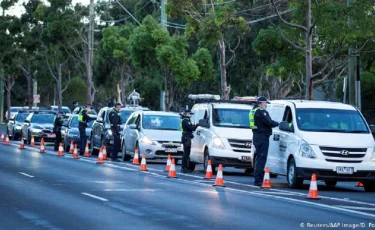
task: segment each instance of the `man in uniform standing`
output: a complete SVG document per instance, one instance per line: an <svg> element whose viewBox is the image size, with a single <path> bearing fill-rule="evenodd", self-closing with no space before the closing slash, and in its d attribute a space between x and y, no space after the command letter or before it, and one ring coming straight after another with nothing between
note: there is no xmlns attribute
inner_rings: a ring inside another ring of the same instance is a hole
<svg viewBox="0 0 375 230"><path fill-rule="evenodd" d="M61 130L63 123L63 113L59 111L54 121L53 133L54 132L56 136L55 138L54 149L56 151L58 151L59 145L62 141Z"/></svg>
<svg viewBox="0 0 375 230"><path fill-rule="evenodd" d="M112 150L111 157L111 161L118 161L117 156L118 158L118 153L120 150L121 141L120 136L120 132L121 118L119 113L121 108L121 104L120 103L116 103L114 108L110 111L109 116L109 120L111 125L111 129L114 140L114 144Z"/></svg>
<svg viewBox="0 0 375 230"><path fill-rule="evenodd" d="M94 120L96 119L91 117L87 114L91 112L91 105L89 104L88 103L85 107L85 109L81 110L78 117L79 124L80 142L80 155L83 156L84 154L86 144L87 140L86 133L87 124L90 120Z"/></svg>
<svg viewBox="0 0 375 230"><path fill-rule="evenodd" d="M255 178L254 185L257 186L261 186L263 180L264 174L264 170L266 163L268 154L269 144L269 138L272 134L272 127L278 127L279 123L271 119L267 110L266 109L266 105L269 104L267 98L263 97L259 97L257 100L257 106L256 104L250 113L250 127L253 132L253 142L256 150L256 154L254 166L254 180Z"/></svg>
<svg viewBox="0 0 375 230"><path fill-rule="evenodd" d="M190 120L191 114L192 114L190 110L185 110L185 111L182 118L182 142L184 150L182 161L182 165L181 172L184 173L188 173L192 172L188 169L188 163L190 155L191 147L191 141L194 136L193 137L193 132L194 132L197 126L193 125Z"/></svg>

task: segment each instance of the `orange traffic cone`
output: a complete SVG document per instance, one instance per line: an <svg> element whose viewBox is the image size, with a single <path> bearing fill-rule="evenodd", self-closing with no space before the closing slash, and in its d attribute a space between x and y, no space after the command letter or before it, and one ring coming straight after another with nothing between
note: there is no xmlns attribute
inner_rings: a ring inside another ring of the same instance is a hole
<svg viewBox="0 0 375 230"><path fill-rule="evenodd" d="M74 150L74 143L75 142L71 141L69 152L71 154L73 154Z"/></svg>
<svg viewBox="0 0 375 230"><path fill-rule="evenodd" d="M356 187L364 187L363 183L359 181L358 181L355 186Z"/></svg>
<svg viewBox="0 0 375 230"><path fill-rule="evenodd" d="M142 157L141 164L139 168L140 171L149 171L147 170L146 159L146 154L143 154Z"/></svg>
<svg viewBox="0 0 375 230"><path fill-rule="evenodd" d="M225 187L223 177L222 164L220 164L218 168L217 176L216 177L215 184L212 186L216 186Z"/></svg>
<svg viewBox="0 0 375 230"><path fill-rule="evenodd" d="M136 149L135 152L132 164L135 165L139 165L139 156L138 149Z"/></svg>
<svg viewBox="0 0 375 230"><path fill-rule="evenodd" d="M172 162L170 168L168 176L168 178L177 178L175 166L175 160L176 159L172 158Z"/></svg>
<svg viewBox="0 0 375 230"><path fill-rule="evenodd" d="M103 153L102 151L103 156L103 160L108 160L107 155L107 148L105 145L103 148Z"/></svg>
<svg viewBox="0 0 375 230"><path fill-rule="evenodd" d="M40 148L40 153L45 153L44 139L44 138L41 139Z"/></svg>
<svg viewBox="0 0 375 230"><path fill-rule="evenodd" d="M90 157L89 149L88 144L89 143L86 143L85 152L84 153L84 157Z"/></svg>
<svg viewBox="0 0 375 230"><path fill-rule="evenodd" d="M206 174L204 178L205 179L213 179L213 175L211 163L211 160L208 160L208 166L207 164Z"/></svg>
<svg viewBox="0 0 375 230"><path fill-rule="evenodd" d="M4 132L2 132L0 141L3 142L4 142Z"/></svg>
<svg viewBox="0 0 375 230"><path fill-rule="evenodd" d="M318 191L316 178L316 174L314 173L313 172L311 181L310 185L309 192L307 199L319 199L318 195Z"/></svg>
<svg viewBox="0 0 375 230"><path fill-rule="evenodd" d="M7 134L6 136L5 145L9 145L10 144L9 140L9 136Z"/></svg>
<svg viewBox="0 0 375 230"><path fill-rule="evenodd" d="M171 157L169 153L168 156L166 167L164 171L167 172L169 172L171 165Z"/></svg>
<svg viewBox="0 0 375 230"><path fill-rule="evenodd" d="M31 147L34 147L35 145L35 141L34 136L32 136L30 144Z"/></svg>
<svg viewBox="0 0 375 230"><path fill-rule="evenodd" d="M98 156L98 159L96 163L99 164L103 164L104 163L103 159L102 148L100 148Z"/></svg>
<svg viewBox="0 0 375 230"><path fill-rule="evenodd" d="M24 143L24 139L25 138L21 137L21 143L19 148L21 149L25 149Z"/></svg>
<svg viewBox="0 0 375 230"><path fill-rule="evenodd" d="M60 141L60 143L57 156L64 156L64 152L62 143Z"/></svg>
<svg viewBox="0 0 375 230"><path fill-rule="evenodd" d="M271 188L270 174L270 170L269 167L266 167L264 178L263 183L261 188Z"/></svg>
<svg viewBox="0 0 375 230"><path fill-rule="evenodd" d="M74 148L73 155L73 159L79 159L77 145L76 143Z"/></svg>

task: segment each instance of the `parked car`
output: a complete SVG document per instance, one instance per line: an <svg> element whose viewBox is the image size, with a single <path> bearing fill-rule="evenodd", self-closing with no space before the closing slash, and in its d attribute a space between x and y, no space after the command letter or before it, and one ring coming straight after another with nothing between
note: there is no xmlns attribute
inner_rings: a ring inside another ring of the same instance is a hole
<svg viewBox="0 0 375 230"><path fill-rule="evenodd" d="M96 121L93 123L92 130L90 137L91 145L91 153L97 154L96 153L98 152L99 148L103 146L107 146L107 150L109 153L112 149L113 145L113 138L109 121L109 113L112 109L112 107L105 107L100 110ZM119 130L123 130L124 125L128 118L134 111L134 109L122 108L120 111L120 115L122 123Z"/></svg>
<svg viewBox="0 0 375 230"><path fill-rule="evenodd" d="M10 117L8 117L9 112L7 111L6 110L5 117L6 120L13 119L17 112L23 108L21 107L11 107L10 110L11 110L10 113Z"/></svg>
<svg viewBox="0 0 375 230"><path fill-rule="evenodd" d="M69 107L65 106L62 106L61 108L62 112L64 115L65 116L70 116L72 113ZM51 110L57 114L58 112L58 106L51 106Z"/></svg>
<svg viewBox="0 0 375 230"><path fill-rule="evenodd" d="M79 114L80 111L86 108L83 107L85 106L80 106L76 107L73 111L72 114ZM96 110L92 108L90 112L90 114L97 115L97 114Z"/></svg>
<svg viewBox="0 0 375 230"><path fill-rule="evenodd" d="M26 143L30 144L32 136L34 136L34 140L35 142L39 142L43 136L45 142L54 142L56 136L53 132L54 118L55 120L56 115L54 112L50 111L33 111L26 118L22 127L22 135L25 139Z"/></svg>
<svg viewBox="0 0 375 230"><path fill-rule="evenodd" d="M12 137L13 141L22 136L22 126L27 116L29 115L30 111L26 110L21 110L17 112L17 113L13 118L9 119L7 126L7 133L11 139Z"/></svg>
<svg viewBox="0 0 375 230"><path fill-rule="evenodd" d="M72 115L68 121L64 123L65 131L64 142L63 146L65 151L69 151L71 142L72 140L79 148L80 144L80 139L79 126L78 115L74 114L76 115ZM91 129L94 122L94 120L92 120L88 122L88 127L86 128L86 132L87 140L90 147L90 142L89 137L91 133ZM91 117L95 118L98 116L94 115L88 115Z"/></svg>
<svg viewBox="0 0 375 230"><path fill-rule="evenodd" d="M180 117L177 113L154 111L137 111L132 114L125 126L123 131L122 146L122 159L125 161L129 160L134 155L136 150L141 154L145 153L147 158L158 159L166 159L170 153L177 160L182 159L183 149L181 141L181 135L182 135L180 123Z"/></svg>

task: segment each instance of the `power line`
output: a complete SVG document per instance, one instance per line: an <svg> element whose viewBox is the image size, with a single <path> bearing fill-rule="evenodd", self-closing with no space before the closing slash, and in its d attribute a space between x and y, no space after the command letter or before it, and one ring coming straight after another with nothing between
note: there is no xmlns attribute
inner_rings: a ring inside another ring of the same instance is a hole
<svg viewBox="0 0 375 230"><path fill-rule="evenodd" d="M134 20L135 21L136 21L138 25L142 25L141 24L128 10L117 0L114 0L130 15Z"/></svg>
<svg viewBox="0 0 375 230"><path fill-rule="evenodd" d="M122 19L114 20L107 20L109 21L98 19L102 22L109 23L115 23L124 21L130 18L132 16L129 16ZM151 0L146 3L146 4L136 11L133 13L135 14L143 10L148 4L152 2L152 0Z"/></svg>
<svg viewBox="0 0 375 230"><path fill-rule="evenodd" d="M220 3L213 3L213 5L221 5L232 3L238 1L236 0L231 0L233 1L229 1ZM209 4L203 4L206 5L212 5L211 3Z"/></svg>
<svg viewBox="0 0 375 230"><path fill-rule="evenodd" d="M169 25L165 25L168 27L172 28L181 29L185 30L187 28L183 27L175 26Z"/></svg>
<svg viewBox="0 0 375 230"><path fill-rule="evenodd" d="M248 21L248 24L252 24L262 21L272 18L277 17L279 16L276 14L274 14L266 17L251 21ZM296 9L292 8L294 9L289 9L281 12L279 13L280 15L288 13L293 11Z"/></svg>

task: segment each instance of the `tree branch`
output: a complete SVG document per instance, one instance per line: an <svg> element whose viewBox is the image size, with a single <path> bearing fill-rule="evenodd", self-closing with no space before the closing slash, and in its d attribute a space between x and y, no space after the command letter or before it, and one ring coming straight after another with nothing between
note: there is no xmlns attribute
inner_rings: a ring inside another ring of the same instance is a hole
<svg viewBox="0 0 375 230"><path fill-rule="evenodd" d="M301 51L305 52L305 48L302 48L304 47L298 45L287 38L282 32L281 28L277 26L273 23L270 21L269 21L279 32L279 33L283 40L294 48Z"/></svg>
<svg viewBox="0 0 375 230"><path fill-rule="evenodd" d="M307 32L309 30L305 27L294 23L291 23L285 20L280 14L276 5L275 4L274 0L271 0L272 5L275 10L276 14L277 14L279 19L285 24L289 26L294 28L298 28L303 30Z"/></svg>
<svg viewBox="0 0 375 230"><path fill-rule="evenodd" d="M299 71L299 72L301 76L301 83L305 86L306 86L306 82L304 80L305 77L302 72L300 68Z"/></svg>
<svg viewBox="0 0 375 230"><path fill-rule="evenodd" d="M61 93L64 93L67 89L70 83L71 77L71 73L69 69L68 74L68 81L65 86L64 89L61 90Z"/></svg>
<svg viewBox="0 0 375 230"><path fill-rule="evenodd" d="M315 81L313 81L313 85L314 83L315 85L323 83L337 68L332 68L324 77ZM339 78L344 71L345 71L347 67L344 67L340 72L337 78Z"/></svg>
<svg viewBox="0 0 375 230"><path fill-rule="evenodd" d="M47 55L45 53L44 57L45 57L48 68L52 76L55 80L56 81L58 81L57 77L55 76L50 65Z"/></svg>
<svg viewBox="0 0 375 230"><path fill-rule="evenodd" d="M236 47L235 45L234 49L231 49L230 46L229 42L228 42L224 40L224 43L225 41L228 45L227 46L229 50L232 54L231 58L224 64L226 68L234 59L235 57L235 52L237 48L238 48L240 44L240 39L241 41L240 37L238 37L238 41Z"/></svg>

